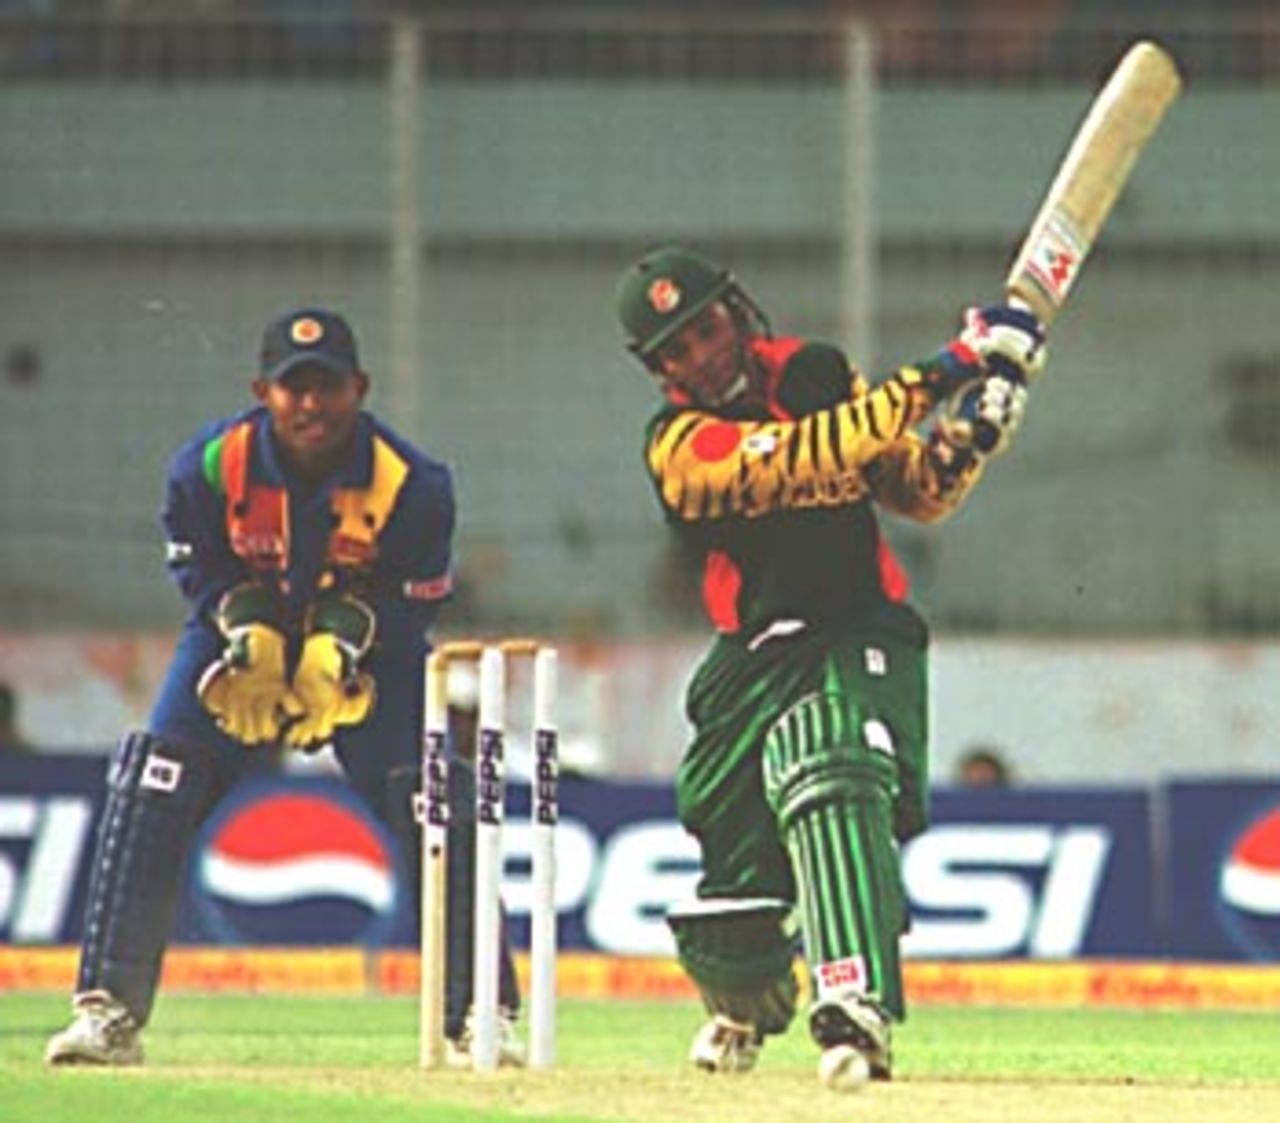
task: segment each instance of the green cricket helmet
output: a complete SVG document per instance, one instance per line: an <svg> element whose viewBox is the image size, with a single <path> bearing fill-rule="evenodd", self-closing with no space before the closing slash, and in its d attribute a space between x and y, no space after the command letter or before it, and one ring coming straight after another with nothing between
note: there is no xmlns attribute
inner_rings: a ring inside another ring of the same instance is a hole
<svg viewBox="0 0 1280 1123"><path fill-rule="evenodd" d="M616 306L618 317L627 336L628 348L649 364L655 351L710 304L736 291L737 287L731 273L694 252L675 246L667 246L650 251L624 272L617 285Z"/></svg>

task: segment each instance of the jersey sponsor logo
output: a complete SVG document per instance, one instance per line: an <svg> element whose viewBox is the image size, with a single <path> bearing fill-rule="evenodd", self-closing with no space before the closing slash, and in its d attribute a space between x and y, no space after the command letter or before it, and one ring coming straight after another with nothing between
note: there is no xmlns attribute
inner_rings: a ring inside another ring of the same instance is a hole
<svg viewBox="0 0 1280 1123"><path fill-rule="evenodd" d="M316 941L376 940L391 921L398 903L394 846L382 828L347 791L330 786L250 785L240 798L235 798L208 827L195 856L196 907L212 934L227 941L271 943L287 932L296 944L298 933L311 933Z"/></svg>
<svg viewBox="0 0 1280 1123"><path fill-rule="evenodd" d="M661 277L654 280L650 285L647 291L647 297L652 308L657 312L664 315L669 314L677 309L683 300L682 289L669 277Z"/></svg>
<svg viewBox="0 0 1280 1123"><path fill-rule="evenodd" d="M286 544L283 535L266 532L233 532L229 536L231 548L235 554L252 566L275 568L286 555Z"/></svg>
<svg viewBox="0 0 1280 1123"><path fill-rule="evenodd" d="M844 506L856 501L866 493L867 487L859 470L851 469L832 478L817 479L812 478L788 479L785 484L782 507L802 509L819 507Z"/></svg>
<svg viewBox="0 0 1280 1123"><path fill-rule="evenodd" d="M1251 958L1272 960L1280 953L1280 806L1276 806L1248 822L1231 842L1220 869L1218 888L1224 922L1232 938Z"/></svg>

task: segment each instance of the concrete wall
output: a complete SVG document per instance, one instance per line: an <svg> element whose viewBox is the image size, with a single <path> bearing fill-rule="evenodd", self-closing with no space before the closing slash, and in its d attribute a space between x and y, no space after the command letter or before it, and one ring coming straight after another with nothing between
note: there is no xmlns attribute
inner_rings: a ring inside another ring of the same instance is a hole
<svg viewBox="0 0 1280 1123"><path fill-rule="evenodd" d="M1280 643L1037 641L948 636L936 641L931 662L931 770L935 784L952 782L959 758L974 745L992 746L1006 759L1018 784L1152 784L1169 777L1274 776L1280 747L1280 698L1273 686L1280 672ZM676 640L562 644L557 715L563 765L592 773L662 779L671 777L690 736L681 705L689 677L706 651L702 637ZM130 633L36 636L0 631L0 676L18 689L20 731L37 750L104 752L124 730L144 722L172 648L172 636ZM528 766L529 669L513 665L509 685L509 763L521 775ZM332 760L292 759L293 768L333 767Z"/></svg>
<svg viewBox="0 0 1280 1123"><path fill-rule="evenodd" d="M270 316L303 302L329 302L350 312L375 381L374 405L456 465L462 502L459 560L475 592L470 619L602 635L679 628L684 619L664 592L664 536L637 459L641 423L655 399L644 375L621 353L610 306L613 277L645 243L679 236L726 254L781 330L840 335L838 235L843 199L840 92L828 83L438 82L423 95L422 209L426 240L421 407L405 418L384 375L389 363L387 97L377 81L151 84L6 83L0 114L7 163L0 201L0 357L10 374L0 385L0 624L12 627L169 625L179 608L164 579L154 518L169 450L204 418L244 403L260 329ZM1188 92L1149 153L1053 339L1050 376L1036 390L1025 438L966 511L936 531L893 526L927 608L943 626L1071 631L1195 631L1209 626L1214 595L1242 596L1280 617L1280 516L1270 494L1275 457L1241 457L1224 443L1219 367L1234 356L1277 356L1273 298L1280 269L1279 153L1272 141L1280 91L1216 87ZM1090 91L1084 86L1043 89L891 88L876 99L874 213L883 248L875 295L877 355L850 351L874 371L928 353L950 333L963 304L989 298ZM26 354L39 358L34 381L14 374Z"/></svg>

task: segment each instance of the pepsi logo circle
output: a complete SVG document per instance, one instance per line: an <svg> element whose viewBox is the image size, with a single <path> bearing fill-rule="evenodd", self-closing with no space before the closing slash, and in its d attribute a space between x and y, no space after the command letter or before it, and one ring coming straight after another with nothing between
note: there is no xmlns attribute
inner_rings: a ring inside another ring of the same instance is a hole
<svg viewBox="0 0 1280 1123"><path fill-rule="evenodd" d="M193 856L193 896L200 922L210 936L224 942L258 944L313 944L382 943L396 917L398 888L395 845L383 827L345 786L338 782L304 781L250 786L235 790L204 829Z"/></svg>
<svg viewBox="0 0 1280 1123"><path fill-rule="evenodd" d="M1280 807L1275 807L1249 821L1233 839L1223 859L1219 877L1220 904L1228 932L1241 949L1252 959L1274 959L1280 955Z"/></svg>

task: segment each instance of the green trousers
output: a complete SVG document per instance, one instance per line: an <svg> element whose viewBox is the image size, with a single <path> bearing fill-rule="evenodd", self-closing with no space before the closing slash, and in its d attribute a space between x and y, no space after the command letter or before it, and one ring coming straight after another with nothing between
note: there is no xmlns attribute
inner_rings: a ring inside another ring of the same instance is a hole
<svg viewBox="0 0 1280 1123"><path fill-rule="evenodd" d="M856 730L879 724L891 735L893 754L874 754L878 775L886 776L892 814L879 818L887 835L880 852L922 831L927 823L927 641L920 635L904 636L902 628L861 625L836 631L816 631L770 640L754 651L736 638L719 638L699 667L688 688L687 711L696 733L677 771L676 792L680 821L700 842L702 861L699 897L770 897L795 902L798 892L793 862L765 792L763 761L767 734L779 719L804 699L820 693L834 699L847 718L843 725Z"/></svg>

